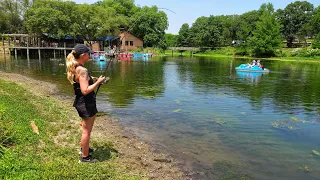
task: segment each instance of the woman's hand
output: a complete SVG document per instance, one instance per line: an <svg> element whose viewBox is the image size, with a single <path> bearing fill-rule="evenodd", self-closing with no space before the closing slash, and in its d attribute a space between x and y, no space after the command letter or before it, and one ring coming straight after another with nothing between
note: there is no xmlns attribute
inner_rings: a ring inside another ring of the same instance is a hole
<svg viewBox="0 0 320 180"><path fill-rule="evenodd" d="M97 81L99 83L97 84L101 84L105 81L105 77L101 75L98 79Z"/></svg>
<svg viewBox="0 0 320 180"><path fill-rule="evenodd" d="M94 83L97 82L98 78L96 77L91 76L93 80Z"/></svg>

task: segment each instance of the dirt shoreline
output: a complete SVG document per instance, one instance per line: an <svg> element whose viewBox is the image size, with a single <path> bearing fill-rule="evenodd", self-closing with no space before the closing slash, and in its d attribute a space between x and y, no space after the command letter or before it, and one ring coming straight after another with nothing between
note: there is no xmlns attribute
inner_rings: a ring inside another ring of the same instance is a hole
<svg viewBox="0 0 320 180"><path fill-rule="evenodd" d="M160 152L148 144L140 140L134 136L118 123L118 120L112 117L106 116L97 117L92 134L92 140L105 141L112 142L118 152L118 161L125 166L133 173L143 175L143 179L194 179L189 176L179 168L179 162L168 155ZM0 78L4 80L16 83L29 90L36 95L50 97L56 100L57 103L67 105L67 110L70 115L70 120L74 125L75 128L79 128L79 124L81 121L72 106L73 101L73 97L61 95L56 85L43 81L36 80L19 74L7 73L0 71Z"/></svg>

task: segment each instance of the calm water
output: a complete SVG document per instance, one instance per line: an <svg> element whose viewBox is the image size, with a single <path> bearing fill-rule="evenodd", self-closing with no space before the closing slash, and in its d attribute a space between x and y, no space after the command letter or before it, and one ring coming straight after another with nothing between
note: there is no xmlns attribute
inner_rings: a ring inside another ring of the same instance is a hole
<svg viewBox="0 0 320 180"><path fill-rule="evenodd" d="M231 178L250 177L254 179L320 179L320 157L312 151L320 151L320 63L283 62L275 61L263 61L264 66L271 70L270 74L250 73L238 73L233 69L242 63L248 62L248 60L233 60L229 58L214 59L206 58L172 58L167 57L147 61L112 61L106 75L112 78L108 85L101 88L97 97L99 110L110 113L120 119L120 123L125 126L142 139L170 153L175 157L183 160L183 165L186 169L191 168L198 173L192 175L198 179ZM64 61L60 59L44 59L40 61L36 59L1 59L1 69L10 72L16 72L39 79L56 83L63 93L72 95L72 88L66 79ZM89 62L86 67L97 76L103 73L106 66L106 62Z"/></svg>

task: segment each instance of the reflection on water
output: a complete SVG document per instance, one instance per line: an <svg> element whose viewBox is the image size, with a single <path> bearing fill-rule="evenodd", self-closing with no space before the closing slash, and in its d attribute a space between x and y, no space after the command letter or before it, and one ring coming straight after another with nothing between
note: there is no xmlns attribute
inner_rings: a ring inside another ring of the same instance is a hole
<svg viewBox="0 0 320 180"><path fill-rule="evenodd" d="M250 177L257 179L317 179L320 175L320 157L315 152L320 152L320 120L320 67L318 63L303 63L268 61L263 62L264 66L272 71L268 74L241 72L236 72L235 67L248 61L244 60L234 60L227 58L214 59L200 58L170 58L166 57L157 59L110 61L110 66L105 74L111 78L107 85L102 86L97 97L99 110L108 112L120 118L120 122L140 137L158 147L166 150L175 156L184 159L184 167L191 167L200 173L195 177L201 179L223 178L236 179ZM32 59L28 60L24 59L2 59L0 65L2 70L21 73L36 78L56 83L63 93L72 95L72 88L66 79L64 61L60 59ZM108 62L88 62L87 67L96 76L104 73Z"/></svg>
<svg viewBox="0 0 320 180"><path fill-rule="evenodd" d="M257 72L236 72L236 73L240 80L241 79L245 81L243 82L247 82L251 84L256 85L260 82L261 79L264 74L265 73Z"/></svg>

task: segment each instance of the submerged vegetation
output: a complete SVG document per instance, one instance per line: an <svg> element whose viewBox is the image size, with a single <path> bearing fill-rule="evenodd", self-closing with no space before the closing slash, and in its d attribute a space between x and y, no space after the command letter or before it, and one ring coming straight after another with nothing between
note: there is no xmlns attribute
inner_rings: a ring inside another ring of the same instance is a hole
<svg viewBox="0 0 320 180"><path fill-rule="evenodd" d="M245 168L247 166L244 164L237 164L227 161L220 161L213 164L213 168L216 172L218 175L217 179L220 180L238 179L241 180L250 180L254 178L242 173L237 169Z"/></svg>
<svg viewBox="0 0 320 180"><path fill-rule="evenodd" d="M277 121L272 123L272 126L277 129L290 130L292 131L297 130L298 123L305 123L308 121L304 120L301 120L296 117L292 117L288 120L283 120Z"/></svg>

